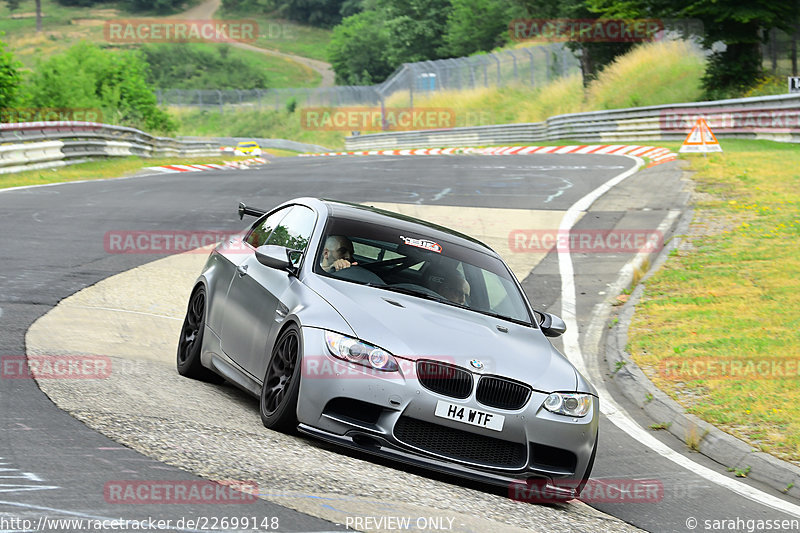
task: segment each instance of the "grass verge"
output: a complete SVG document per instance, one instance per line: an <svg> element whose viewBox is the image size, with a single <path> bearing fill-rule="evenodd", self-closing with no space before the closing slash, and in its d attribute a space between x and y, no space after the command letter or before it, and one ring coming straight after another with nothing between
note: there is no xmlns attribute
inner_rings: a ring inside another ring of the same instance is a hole
<svg viewBox="0 0 800 533"><path fill-rule="evenodd" d="M245 110L226 107L222 111L215 109L188 110L184 108L171 108L170 112L178 120L178 135L205 136L279 138L320 145L332 149L340 149L344 147L344 138L350 132L338 131L326 131L304 127L301 122L301 111Z"/></svg>
<svg viewBox="0 0 800 533"><path fill-rule="evenodd" d="M695 217L685 243L671 255L665 265L647 282L645 292L631 324L628 349L655 384L696 415L760 449L787 460L800 462L800 409L798 385L800 375L800 256L796 249L800 236L800 153L796 146L768 141L722 140L723 154L688 156L696 182Z"/></svg>
<svg viewBox="0 0 800 533"><path fill-rule="evenodd" d="M10 174L0 174L0 189L22 186L38 185L86 180L114 178L130 175L146 167L188 163L197 164L210 163L221 164L227 160L245 159L232 157L223 158L217 157L195 158L162 158L146 159L133 156L122 158L112 158L51 169L33 170ZM278 156L296 155L292 151L267 149L263 151Z"/></svg>

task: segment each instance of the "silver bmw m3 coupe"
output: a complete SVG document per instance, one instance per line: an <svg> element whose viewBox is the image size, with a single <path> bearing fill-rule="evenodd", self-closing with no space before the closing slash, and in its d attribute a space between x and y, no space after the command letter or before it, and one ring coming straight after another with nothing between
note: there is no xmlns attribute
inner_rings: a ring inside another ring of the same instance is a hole
<svg viewBox="0 0 800 533"><path fill-rule="evenodd" d="M301 198L284 203L270 212L239 204L239 214L258 218L242 236L221 243L212 251L191 294L178 348L177 369L181 375L207 381L229 381L259 398L261 418L267 428L299 431L327 441L412 464L506 487L545 487L554 500L575 498L589 478L597 447L599 409L597 391L548 340L565 332L562 319L533 309L517 280L497 253L477 240L447 228L391 212L343 202Z"/></svg>

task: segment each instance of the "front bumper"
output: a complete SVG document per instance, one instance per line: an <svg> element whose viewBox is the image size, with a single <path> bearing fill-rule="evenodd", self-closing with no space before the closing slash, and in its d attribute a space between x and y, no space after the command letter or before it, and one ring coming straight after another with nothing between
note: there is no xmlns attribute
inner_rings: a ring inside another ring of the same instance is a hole
<svg viewBox="0 0 800 533"><path fill-rule="evenodd" d="M300 431L331 442L414 465L510 488L516 484L542 480L567 497L578 487L588 466L597 434L599 408L595 397L590 413L581 419L552 414L540 407L548 394L534 391L524 407L516 410L497 409L478 403L474 389L468 398L460 399L436 393L424 387L409 369L414 369L414 364L402 365L401 372L379 373L339 360L327 353L322 329L303 328L304 364L301 380L298 413ZM434 415L439 400L456 405L505 416L502 432L475 426Z"/></svg>

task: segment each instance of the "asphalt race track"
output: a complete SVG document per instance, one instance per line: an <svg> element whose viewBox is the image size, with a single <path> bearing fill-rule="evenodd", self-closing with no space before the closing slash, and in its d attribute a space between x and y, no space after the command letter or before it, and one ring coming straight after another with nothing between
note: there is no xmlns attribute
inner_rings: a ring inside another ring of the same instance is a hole
<svg viewBox="0 0 800 533"><path fill-rule="evenodd" d="M108 253L103 242L107 231L240 231L244 226L234 212L240 199L266 209L293 197L310 195L352 201L501 209L564 211L593 189L634 166L632 158L616 156L529 155L496 157L470 156L295 158L274 160L271 165L252 170L161 175L40 187L0 192L0 229L3 235L0 271L0 356L13 358L26 354L25 334L34 321L52 309L59 301L101 280L163 257L158 255ZM280 505L264 499L242 506L225 504L123 505L107 501L106 484L124 479L197 482L203 467L191 461L204 441L224 440L224 435L201 432L185 436L183 457L166 464L107 438L57 408L32 379L6 379L0 379L0 531L21 530L1 519L42 517L128 519L241 516L278 517L280 531L322 531L344 529L344 524L318 518L329 515L315 510L331 502ZM787 499L786 513L745 498L673 462L638 442L604 418L601 424L601 442L593 477L599 480L658 480L664 489L659 501L606 503L588 502L595 508L649 531L690 531L693 518L699 521L698 531L703 531L703 521L716 519L769 520L798 518ZM272 435L258 423L257 405L228 387L214 393L255 414L247 420L255 434L299 451L293 459L302 463L306 456L329 458L325 466L363 495L392 493L392 486L381 486L391 470L407 483L425 485L424 502L436 509L438 497L470 498L498 508L498 514L475 507L476 516L528 529L618 530L623 526L580 505L542 506L504 502L495 490L415 470L406 476L402 466L359 458L299 437ZM634 174L599 199L575 226L584 229L653 229L681 209L685 199L677 163L668 163ZM630 254L586 254L573 254L579 331L584 332ZM558 254L551 253L538 262L523 284L536 307L559 314L562 306ZM700 455L686 452L686 445L670 435L656 432L652 435L695 462L733 478L725 469ZM611 379L606 384L616 401L635 419L642 416L617 393ZM526 520L503 519L513 506L525 505ZM736 480L780 499L782 494L747 480ZM586 362L598 376L604 374L597 360ZM510 218L507 231L528 229ZM337 459L359 471L337 471ZM203 395L205 385L182 380ZM156 434L161 430L156 423L146 431ZM180 414L183 405L177 401L172 410ZM286 483L303 487L303 478ZM134 426L126 434L138 435ZM143 388L151 381L142 376Z"/></svg>

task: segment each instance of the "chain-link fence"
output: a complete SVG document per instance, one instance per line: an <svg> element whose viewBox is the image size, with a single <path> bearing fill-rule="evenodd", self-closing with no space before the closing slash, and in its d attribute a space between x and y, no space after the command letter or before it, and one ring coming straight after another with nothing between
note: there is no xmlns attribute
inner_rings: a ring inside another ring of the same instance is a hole
<svg viewBox="0 0 800 533"><path fill-rule="evenodd" d="M155 91L160 105L182 107L217 107L223 110L227 106L263 109L283 109L294 106L309 107L380 106L390 100L393 106L413 106L415 97L440 91L495 87L519 84L536 86L566 75L580 72L580 65L573 53L562 44L550 44L466 57L404 64L381 84L369 86L340 86L328 88L297 88L254 90L198 90L162 89Z"/></svg>

